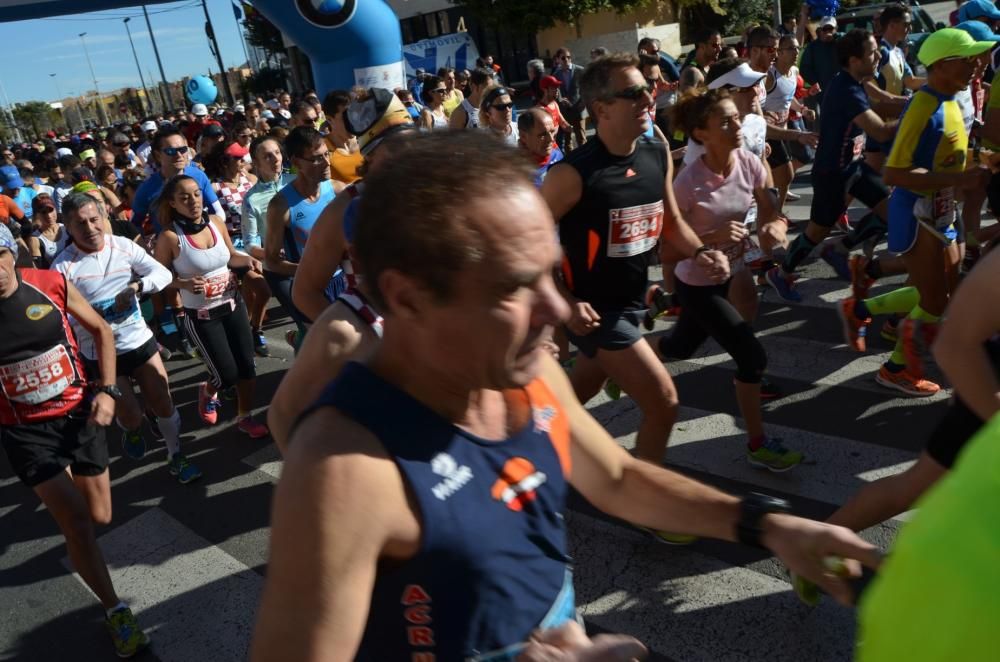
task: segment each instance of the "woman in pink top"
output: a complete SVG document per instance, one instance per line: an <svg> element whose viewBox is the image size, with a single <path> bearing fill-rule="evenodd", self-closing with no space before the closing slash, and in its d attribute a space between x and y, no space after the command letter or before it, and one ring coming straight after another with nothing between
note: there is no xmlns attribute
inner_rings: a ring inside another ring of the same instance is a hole
<svg viewBox="0 0 1000 662"><path fill-rule="evenodd" d="M698 91L683 98L674 108L674 125L679 127L694 141L704 147L704 155L683 170L674 182L675 195L680 210L691 227L709 248L722 250L729 258L733 276L723 284L714 284L688 258L675 266L675 286L682 312L671 334L659 339L658 350L664 359L685 359L690 357L707 338L711 337L728 352L736 364L735 385L737 399L748 433L747 459L751 464L775 471L790 470L802 461L802 454L783 447L779 439L765 436L760 407L760 383L767 361L766 353L750 325L729 300L730 288L753 292L750 272L744 265L743 254L751 244L748 211L756 201L758 233L764 249L784 240L784 223L778 219L774 195L767 189L767 173L759 157L742 148L740 113L725 89Z"/></svg>

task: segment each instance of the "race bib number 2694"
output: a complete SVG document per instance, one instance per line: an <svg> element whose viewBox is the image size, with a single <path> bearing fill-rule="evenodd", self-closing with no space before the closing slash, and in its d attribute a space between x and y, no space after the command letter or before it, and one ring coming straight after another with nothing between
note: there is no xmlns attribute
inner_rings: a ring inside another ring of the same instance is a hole
<svg viewBox="0 0 1000 662"><path fill-rule="evenodd" d="M657 202L620 209L612 209L609 213L609 232L607 248L607 257L616 258L631 257L651 250L661 235L664 209L662 200Z"/></svg>

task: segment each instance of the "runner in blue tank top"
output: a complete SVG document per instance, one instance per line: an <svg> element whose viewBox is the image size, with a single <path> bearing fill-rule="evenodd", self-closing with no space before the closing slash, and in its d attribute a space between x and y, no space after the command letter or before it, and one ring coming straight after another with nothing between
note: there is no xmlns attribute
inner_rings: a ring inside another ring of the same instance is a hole
<svg viewBox="0 0 1000 662"><path fill-rule="evenodd" d="M297 171L296 179L281 189L268 205L267 234L264 244L265 255L264 274L273 293L296 323L301 339L310 320L294 306L291 295L292 282L311 230L322 211L344 187L341 183L330 181L329 150L321 133L310 127L298 127L291 131L285 141L285 149ZM331 300L344 289L342 274L335 274L328 284L328 298Z"/></svg>
<svg viewBox="0 0 1000 662"><path fill-rule="evenodd" d="M536 628L567 628L575 615L563 516L569 484L603 511L645 526L761 545L777 552L791 569L819 582L843 602L851 600L847 585L825 573L822 560L827 555L845 556L852 575L860 574L858 559L877 565L874 548L846 530L784 514L785 503L756 494L741 500L629 455L582 409L560 365L544 351L541 340L570 312L552 277L559 258L552 217L532 182L530 168L509 149L482 132L436 132L406 139L409 146L367 179L354 246L361 277L385 317L381 342L366 365L350 363L294 428L274 504L270 561L251 653L251 660L514 660Z"/></svg>

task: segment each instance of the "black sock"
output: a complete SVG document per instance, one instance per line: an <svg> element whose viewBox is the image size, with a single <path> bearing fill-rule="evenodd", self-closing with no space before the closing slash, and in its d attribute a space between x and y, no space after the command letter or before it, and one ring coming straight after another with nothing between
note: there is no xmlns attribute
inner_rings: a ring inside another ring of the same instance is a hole
<svg viewBox="0 0 1000 662"><path fill-rule="evenodd" d="M887 230L885 222L873 212L869 212L857 223L850 233L843 238L842 243L849 250L862 243L868 240L885 234Z"/></svg>
<svg viewBox="0 0 1000 662"><path fill-rule="evenodd" d="M785 258L781 266L782 270L787 274L793 273L797 267L811 252L816 247L817 243L811 241L804 231L796 237L789 247Z"/></svg>

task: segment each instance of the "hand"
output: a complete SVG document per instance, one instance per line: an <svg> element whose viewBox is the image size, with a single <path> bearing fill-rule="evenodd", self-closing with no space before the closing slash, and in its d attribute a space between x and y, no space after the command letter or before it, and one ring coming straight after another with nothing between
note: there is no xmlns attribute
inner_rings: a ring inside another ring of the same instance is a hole
<svg viewBox="0 0 1000 662"><path fill-rule="evenodd" d="M675 161L683 159L686 154L687 145L681 147L670 152L671 159Z"/></svg>
<svg viewBox="0 0 1000 662"><path fill-rule="evenodd" d="M569 330L576 335L581 336L587 335L600 326L600 317L590 304L584 301L577 301L571 305L571 315L569 321L565 324Z"/></svg>
<svg viewBox="0 0 1000 662"><path fill-rule="evenodd" d="M758 230L758 237L761 249L765 254L770 255L776 247L780 247L787 248L788 244L787 233L787 223L784 219L778 218L773 221L761 225Z"/></svg>
<svg viewBox="0 0 1000 662"><path fill-rule="evenodd" d="M714 283L722 283L729 279L730 275L730 266L729 261L725 254L717 250L710 250L708 251L703 251L696 256L695 263L703 268Z"/></svg>
<svg viewBox="0 0 1000 662"><path fill-rule="evenodd" d="M798 137L798 143L814 148L818 146L819 137L817 133L809 132L801 132Z"/></svg>
<svg viewBox="0 0 1000 662"><path fill-rule="evenodd" d="M854 598L846 579L860 577L862 565L876 570L880 563L880 554L876 547L865 541L848 529L789 515L771 514L764 517L762 542L793 572L804 577L817 585L843 605L852 605ZM824 559L830 555L844 559L844 573L835 575L824 563Z"/></svg>
<svg viewBox="0 0 1000 662"><path fill-rule="evenodd" d="M815 96L821 92L821 88L819 83L815 83L808 88L808 94L811 96Z"/></svg>
<svg viewBox="0 0 1000 662"><path fill-rule="evenodd" d="M802 109L801 114L803 118L809 121L814 121L816 117L815 111L810 108L806 107Z"/></svg>
<svg viewBox="0 0 1000 662"><path fill-rule="evenodd" d="M262 263L258 259L254 258L250 258L249 263L250 270L258 274L262 274Z"/></svg>
<svg viewBox="0 0 1000 662"><path fill-rule="evenodd" d="M115 400L108 394L100 392L93 399L91 405L91 412L88 421L88 425L95 425L105 427L111 424L113 420L115 411Z"/></svg>
<svg viewBox="0 0 1000 662"><path fill-rule="evenodd" d="M115 296L115 310L122 313L132 307L135 298L138 292L138 286L132 283L131 283Z"/></svg>
<svg viewBox="0 0 1000 662"><path fill-rule="evenodd" d="M739 243L747 236L748 232L747 226L739 221L731 221L707 234L701 236L701 239L707 243L713 244L734 243Z"/></svg>
<svg viewBox="0 0 1000 662"><path fill-rule="evenodd" d="M602 634L590 640L581 626L573 620L560 626L533 633L526 648L515 660L520 662L627 662L646 658L648 651L643 644L631 636Z"/></svg>
<svg viewBox="0 0 1000 662"><path fill-rule="evenodd" d="M202 294L205 292L206 278L199 276L197 276L186 280L183 284L184 289L186 289L196 294Z"/></svg>

